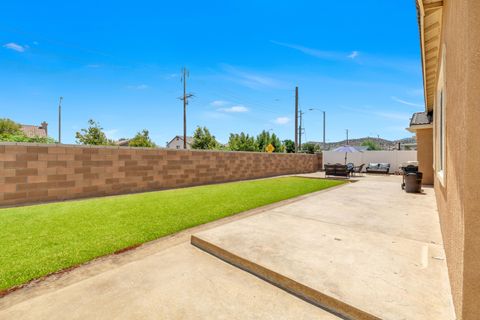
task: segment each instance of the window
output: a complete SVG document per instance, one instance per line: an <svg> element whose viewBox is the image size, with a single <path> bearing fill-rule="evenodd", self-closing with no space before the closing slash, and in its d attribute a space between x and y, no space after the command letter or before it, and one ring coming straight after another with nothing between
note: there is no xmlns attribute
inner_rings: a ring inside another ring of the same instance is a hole
<svg viewBox="0 0 480 320"><path fill-rule="evenodd" d="M437 176L442 185L444 185L445 177L445 151L446 143L445 139L446 121L446 113L445 84L444 72L445 58L445 48L443 48L442 57L440 67L439 77L437 87L437 94L435 103L436 123L435 127L436 133L436 149L437 151L435 155L436 160L435 165Z"/></svg>

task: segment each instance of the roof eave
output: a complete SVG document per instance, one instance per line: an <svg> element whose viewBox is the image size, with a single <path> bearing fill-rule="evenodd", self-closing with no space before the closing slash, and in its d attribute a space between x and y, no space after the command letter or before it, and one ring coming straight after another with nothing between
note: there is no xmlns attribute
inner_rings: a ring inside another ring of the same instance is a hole
<svg viewBox="0 0 480 320"><path fill-rule="evenodd" d="M421 58L422 64L422 70L424 91L425 107L425 111L432 111L434 100L436 83L438 76L438 58L440 54L441 23L443 4L443 0L416 0L417 12L420 35ZM427 58L426 52L428 52L429 57Z"/></svg>
<svg viewBox="0 0 480 320"><path fill-rule="evenodd" d="M409 126L411 127L406 128L407 131L414 133L416 133L417 130L426 129L431 129L433 128L433 124L429 123L431 124L414 125Z"/></svg>

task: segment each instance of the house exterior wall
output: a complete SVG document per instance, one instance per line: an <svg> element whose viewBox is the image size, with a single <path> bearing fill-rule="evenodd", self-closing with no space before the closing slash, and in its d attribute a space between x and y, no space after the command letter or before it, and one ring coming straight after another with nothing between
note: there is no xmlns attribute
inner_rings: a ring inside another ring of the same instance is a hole
<svg viewBox="0 0 480 320"><path fill-rule="evenodd" d="M433 166L433 128L428 128L426 129L420 129L416 131L417 143L417 160L419 164L419 171L423 173L422 184L427 185L433 185L434 181Z"/></svg>
<svg viewBox="0 0 480 320"><path fill-rule="evenodd" d="M183 139L181 139L177 137L178 138L175 138L167 144L167 148L172 149L183 149ZM191 149L191 146L188 142L187 145L187 149Z"/></svg>
<svg viewBox="0 0 480 320"><path fill-rule="evenodd" d="M441 41L444 58L445 113L445 170L443 179L438 176L436 163L434 178L436 194L454 303L458 319L478 319L480 312L480 235L480 167L478 161L480 155L480 1L462 0L444 0ZM438 157L440 148L439 141L438 119L434 119L434 139L435 157ZM437 100L434 112L438 113Z"/></svg>
<svg viewBox="0 0 480 320"><path fill-rule="evenodd" d="M315 172L321 168L321 155L243 152L198 151L142 148L20 144L0 143L0 206L5 206L41 202L148 191L266 177L289 174Z"/></svg>

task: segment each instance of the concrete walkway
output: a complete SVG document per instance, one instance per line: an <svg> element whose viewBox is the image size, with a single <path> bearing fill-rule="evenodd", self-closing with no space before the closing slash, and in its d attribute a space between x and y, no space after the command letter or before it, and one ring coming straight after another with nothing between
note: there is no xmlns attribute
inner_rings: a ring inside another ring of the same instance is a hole
<svg viewBox="0 0 480 320"><path fill-rule="evenodd" d="M184 243L104 273L85 279L74 284L14 305L0 312L0 319L173 319L319 319L332 320L338 318L325 311L295 297L255 277L195 248L188 243Z"/></svg>
<svg viewBox="0 0 480 320"><path fill-rule="evenodd" d="M183 232L174 236L158 240L122 254L103 258L64 274L50 278L12 293L0 299L0 319L205 319L339 319L335 314L352 318L377 319L454 319L441 237L432 189L426 189L423 195L406 194L400 190L400 177L369 176L358 178L358 182L244 213Z"/></svg>

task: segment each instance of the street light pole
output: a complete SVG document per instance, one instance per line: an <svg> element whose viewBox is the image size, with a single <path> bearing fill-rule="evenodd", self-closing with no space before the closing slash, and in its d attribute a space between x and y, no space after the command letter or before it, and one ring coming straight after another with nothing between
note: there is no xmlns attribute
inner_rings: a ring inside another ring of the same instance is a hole
<svg viewBox="0 0 480 320"><path fill-rule="evenodd" d="M314 108L310 108L307 110L312 111L316 111L314 110L321 111L323 114L323 150L327 149L326 148L326 111L321 110Z"/></svg>
<svg viewBox="0 0 480 320"><path fill-rule="evenodd" d="M323 150L327 149L326 148L325 131L326 133L326 113L327 112L323 111Z"/></svg>
<svg viewBox="0 0 480 320"><path fill-rule="evenodd" d="M63 97L61 97L59 98L58 115L58 142L59 144L63 143L61 141L61 115L62 103Z"/></svg>
<svg viewBox="0 0 480 320"><path fill-rule="evenodd" d="M302 134L304 129L303 128L303 122L302 120L304 112L300 110L299 113L299 135L298 144L299 144L298 148L301 153L302 151Z"/></svg>

